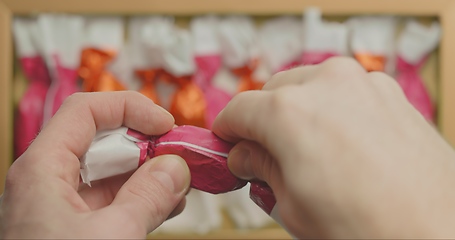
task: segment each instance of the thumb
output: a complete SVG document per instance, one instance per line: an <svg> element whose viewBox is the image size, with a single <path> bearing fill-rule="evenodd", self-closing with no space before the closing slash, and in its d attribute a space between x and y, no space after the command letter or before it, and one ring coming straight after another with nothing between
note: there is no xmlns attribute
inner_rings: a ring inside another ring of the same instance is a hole
<svg viewBox="0 0 455 240"><path fill-rule="evenodd" d="M228 158L228 166L232 173L238 177L247 180L257 179L268 183L272 189L279 189L282 184L282 173L278 162L269 152L256 142L244 140L235 145L230 152Z"/></svg>
<svg viewBox="0 0 455 240"><path fill-rule="evenodd" d="M130 178L122 187L117 194L111 206L119 208L124 214L128 221L134 224L141 229L147 230L147 233L152 231L164 222L185 196L190 184L190 173L187 164L181 157L173 155L164 155L152 159L143 164Z"/></svg>

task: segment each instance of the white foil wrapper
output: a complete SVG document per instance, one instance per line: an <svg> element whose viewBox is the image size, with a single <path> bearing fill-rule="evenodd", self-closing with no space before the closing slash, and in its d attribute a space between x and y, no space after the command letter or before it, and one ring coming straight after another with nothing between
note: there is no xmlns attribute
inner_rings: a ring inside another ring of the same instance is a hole
<svg viewBox="0 0 455 240"><path fill-rule="evenodd" d="M264 23L259 32L259 41L261 48L261 59L265 64L270 72L273 74L282 70L285 70L298 61L302 51L302 39L301 22L299 18L291 17L280 17L272 19Z"/></svg>
<svg viewBox="0 0 455 240"><path fill-rule="evenodd" d="M81 175L83 182L89 185L93 181L99 180L105 178L128 172L138 168L141 158L141 150L137 143L143 142L145 141L129 135L128 134L129 129L124 127L118 128L120 129L101 131L97 133L89 149L85 155L81 160Z"/></svg>
<svg viewBox="0 0 455 240"><path fill-rule="evenodd" d="M414 19L406 22L405 27L397 42L397 54L409 63L416 64L420 61L433 50L436 48L439 42L441 34L441 28L439 22L433 22L430 27L420 24Z"/></svg>

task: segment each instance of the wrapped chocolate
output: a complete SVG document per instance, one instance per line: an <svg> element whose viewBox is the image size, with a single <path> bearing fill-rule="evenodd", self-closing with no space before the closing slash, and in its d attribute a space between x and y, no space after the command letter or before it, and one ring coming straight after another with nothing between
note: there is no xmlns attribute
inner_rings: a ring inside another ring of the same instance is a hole
<svg viewBox="0 0 455 240"><path fill-rule="evenodd" d="M350 45L355 58L362 64L367 71L382 71L390 74L393 72L394 54L394 46L396 26L396 19L391 16L363 16L351 18L348 22L348 25L350 25L352 33L351 41Z"/></svg>
<svg viewBox="0 0 455 240"><path fill-rule="evenodd" d="M160 55L162 48L164 36L173 29L173 22L172 18L166 17L155 16L153 17L134 17L130 19L129 26L129 41L131 49L131 59L133 68L136 75L142 83L139 92L146 96L159 105L164 105L168 108L167 104L163 104L164 99L159 97L157 86L162 70L163 62ZM164 97L168 98L169 96Z"/></svg>
<svg viewBox="0 0 455 240"><path fill-rule="evenodd" d="M282 218L280 217L279 210L279 206L276 201L273 191L266 183L257 181L253 181L249 184L251 185L250 190L250 197L252 201L271 217L287 231L290 232L286 227L283 222ZM297 238L293 236L293 239L297 239Z"/></svg>
<svg viewBox="0 0 455 240"><path fill-rule="evenodd" d="M219 37L222 51L223 63L239 78L237 90L239 92L250 90L257 90L262 89L264 83L256 78L254 74L259 64L259 53L258 42L256 34L255 27L251 18L244 16L231 16L221 21L219 28Z"/></svg>
<svg viewBox="0 0 455 240"><path fill-rule="evenodd" d="M440 25L435 21L430 27L427 27L418 23L414 20L410 20L406 22L405 27L398 40L397 47L397 75L396 79L402 88L408 100L429 122L434 122L435 112L433 104L429 94L419 73L420 70L431 51L435 49L439 41L441 33Z"/></svg>
<svg viewBox="0 0 455 240"><path fill-rule="evenodd" d="M191 187L214 194L232 191L243 187L247 183L235 177L229 170L227 166L227 157L232 145L220 139L209 130L192 126L181 126L173 129L164 135L152 137L148 137L142 134L127 128L121 128L114 130L98 132L86 155L81 159L81 175L83 182L88 184L93 181L128 172L136 169L145 162L148 155L151 158L156 156L168 154L178 155L186 160L192 174Z"/></svg>
<svg viewBox="0 0 455 240"><path fill-rule="evenodd" d="M269 70L272 74L291 68L300 64L300 58L302 50L301 39L301 23L298 18L292 17L281 17L266 21L259 31L261 50L261 59L266 65Z"/></svg>
<svg viewBox="0 0 455 240"><path fill-rule="evenodd" d="M106 67L107 71L111 73L126 89L130 90L134 90L136 91L140 89L140 84L136 79L132 62L133 56L131 43L125 43L118 52L115 59Z"/></svg>
<svg viewBox="0 0 455 240"><path fill-rule="evenodd" d="M18 106L14 128L14 151L15 158L19 157L27 149L29 145L34 139L40 130L43 123L43 118L44 104L47 92L50 85L50 76L44 60L40 52L38 40L33 32L36 27L36 22L22 18L15 18L13 24L14 34L14 38L16 45L17 54L23 71L29 83L27 90L21 99Z"/></svg>
<svg viewBox="0 0 455 240"><path fill-rule="evenodd" d="M205 129L191 126L181 126L174 129L164 135L158 137L152 138L150 147L149 156L152 157L167 154L173 154L178 155L185 159L191 172L201 174L192 174L191 186L196 189L211 193L220 193L232 191L243 187L247 183L235 177L230 171L227 166L227 157L232 145L219 138L210 131Z"/></svg>
<svg viewBox="0 0 455 240"><path fill-rule="evenodd" d="M53 116L67 97L76 92L80 91L77 81L78 77L77 71L80 63L80 53L82 49L84 20L81 16L57 14L42 14L38 16L38 22L41 33L41 37L45 45L45 51L47 63L50 68L52 83L47 94L44 111L44 116L45 122Z"/></svg>
<svg viewBox="0 0 455 240"><path fill-rule="evenodd" d="M162 76L164 80L175 85L177 88L171 99L169 111L174 117L176 125L192 125L202 127L206 127L206 117L207 103L201 88L193 81L193 77L196 70L193 53L193 44L191 40L191 36L188 30L174 28L169 34L164 36L167 38L163 42L160 55L163 62L163 72Z"/></svg>
<svg viewBox="0 0 455 240"><path fill-rule="evenodd" d="M113 74L107 71L107 67L117 55L120 49L123 45L123 23L121 18L117 17L93 17L86 19L86 38L84 42L84 48L81 54L80 66L77 72L83 81L83 91L89 92L106 91L113 91L126 90L126 88L121 82L117 80Z"/></svg>
<svg viewBox="0 0 455 240"><path fill-rule="evenodd" d="M217 29L219 22L217 18L213 16L206 16L193 19L191 23L191 29L193 36L195 60L197 67L194 77L194 81L203 91L207 105L205 117L206 123L206 128L210 128L219 112L224 108L231 99L231 95L221 89L214 86L212 82L215 75L220 68L222 63L220 46L218 40Z"/></svg>
<svg viewBox="0 0 455 240"><path fill-rule="evenodd" d="M97 133L89 149L81 160L81 177L84 183L90 184L93 181L129 172L138 168L143 163L144 163L148 155L149 137L140 133L134 131L127 128L121 128L113 130L101 131Z"/></svg>
<svg viewBox="0 0 455 240"><path fill-rule="evenodd" d="M342 56L347 54L348 50L348 29L346 25L342 23L332 22L326 22L322 20L320 9L314 8L309 8L305 10L303 17L303 52L301 60L302 64L307 65L318 64L333 56Z"/></svg>

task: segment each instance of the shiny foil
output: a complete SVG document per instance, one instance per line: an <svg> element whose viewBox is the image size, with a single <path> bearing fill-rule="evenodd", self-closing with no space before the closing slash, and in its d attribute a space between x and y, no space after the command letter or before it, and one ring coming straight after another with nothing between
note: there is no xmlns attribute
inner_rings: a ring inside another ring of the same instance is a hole
<svg viewBox="0 0 455 240"><path fill-rule="evenodd" d="M156 89L155 84L159 75L159 70L151 69L147 70L139 70L135 71L135 72L138 77L142 82L142 86L139 91L140 93L144 95L150 99L155 103L160 106L159 100Z"/></svg>
<svg viewBox="0 0 455 240"><path fill-rule="evenodd" d="M167 81L174 83L177 87L177 91L173 94L171 104L169 111L174 117L176 125L191 125L201 127L205 127L206 125L205 115L206 115L207 104L206 100L202 91L192 80L192 76L188 76L176 77L164 71L163 72L163 78Z"/></svg>
<svg viewBox="0 0 455 240"><path fill-rule="evenodd" d="M240 92L252 90L261 90L264 85L264 83L259 81L258 80L254 78L253 74L256 69L258 65L258 61L251 61L251 63L239 68L233 69L232 70L233 73L240 78L239 83L238 91Z"/></svg>
<svg viewBox="0 0 455 240"><path fill-rule="evenodd" d="M213 86L212 81L215 75L220 68L222 63L221 56L218 54L214 54L212 55L206 55L196 56L195 60L197 67L196 73L194 77L194 81L199 87L203 92L207 104L206 108L205 115L206 128L210 129L211 128L216 117L232 98L227 92L217 87Z"/></svg>
<svg viewBox="0 0 455 240"><path fill-rule="evenodd" d="M78 72L79 76L83 79L83 90L86 92L118 91L126 90L125 86L116 79L112 74L105 70L108 63L112 61L115 56L113 52L97 49L92 48L88 48L83 51L81 57L81 64Z"/></svg>
<svg viewBox="0 0 455 240"><path fill-rule="evenodd" d="M301 61L303 65L310 65L319 64L332 57L336 56L338 55L333 53L327 52L311 52L307 51L302 54L302 58Z"/></svg>
<svg viewBox="0 0 455 240"><path fill-rule="evenodd" d="M411 64L407 62L402 58L398 56L397 61L397 81L403 90L409 102L424 116L426 120L430 122L434 122L435 118L435 110L432 101L428 92L424 84L423 80L419 74L419 71L423 64L426 60L426 57L416 64Z"/></svg>
<svg viewBox="0 0 455 240"><path fill-rule="evenodd" d="M381 55L379 55L356 53L358 54L354 54L354 55L357 60L368 72L375 71L385 71L386 57Z"/></svg>
<svg viewBox="0 0 455 240"><path fill-rule="evenodd" d="M227 156L233 145L226 142L216 136L209 130L192 126L181 126L174 129L162 136L158 137L152 139L150 147L149 156L152 157L167 154L173 154L181 156L188 164L191 174L191 187L203 191L215 194L228 192L244 187L247 182L236 177L231 173L227 165Z"/></svg>
<svg viewBox="0 0 455 240"><path fill-rule="evenodd" d="M35 57L25 57L20 59L22 69L27 78L30 83L24 95L19 102L14 129L14 134L15 158L16 158L23 154L39 132L43 123L43 113L46 96L51 82L48 70L44 61L39 55Z"/></svg>

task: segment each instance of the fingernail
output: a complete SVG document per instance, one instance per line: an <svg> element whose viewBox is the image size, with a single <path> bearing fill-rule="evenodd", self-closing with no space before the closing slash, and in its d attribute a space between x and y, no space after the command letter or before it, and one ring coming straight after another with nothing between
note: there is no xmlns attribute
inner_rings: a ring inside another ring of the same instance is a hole
<svg viewBox="0 0 455 240"><path fill-rule="evenodd" d="M189 185L189 170L184 160L177 156L163 155L153 159L154 163L151 167L151 174L160 182L167 188L172 192L176 194L186 191Z"/></svg>
<svg viewBox="0 0 455 240"><path fill-rule="evenodd" d="M160 110L168 115L173 119L174 119L174 117L171 113L161 106L160 105L156 105Z"/></svg>
<svg viewBox="0 0 455 240"><path fill-rule="evenodd" d="M232 169L235 175L240 178L247 180L254 178L254 175L252 166L251 162L250 151L246 149L236 149L229 154L228 158L228 162L230 169Z"/></svg>

